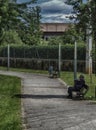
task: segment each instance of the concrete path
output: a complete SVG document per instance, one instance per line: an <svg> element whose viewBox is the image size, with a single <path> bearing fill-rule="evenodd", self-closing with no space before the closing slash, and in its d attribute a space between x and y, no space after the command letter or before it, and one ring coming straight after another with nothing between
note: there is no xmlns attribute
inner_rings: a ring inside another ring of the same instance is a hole
<svg viewBox="0 0 96 130"><path fill-rule="evenodd" d="M23 125L25 126L25 130L96 130L96 103L90 101L86 101L82 100L78 101L69 99L66 98L67 90L63 83L60 80L56 79L51 79L46 76L33 74L23 73L12 72L0 71L0 74L13 75L21 77L22 81L22 92L21 97L22 105L22 109Z"/></svg>

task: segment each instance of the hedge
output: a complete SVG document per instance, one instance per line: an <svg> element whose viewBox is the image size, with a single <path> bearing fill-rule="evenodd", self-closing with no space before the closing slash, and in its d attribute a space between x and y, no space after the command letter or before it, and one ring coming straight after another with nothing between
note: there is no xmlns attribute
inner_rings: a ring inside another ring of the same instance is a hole
<svg viewBox="0 0 96 130"><path fill-rule="evenodd" d="M35 69L48 70L48 68L50 64L53 65L54 68L58 68L58 54L59 46L36 46L20 45L18 46L14 45L10 45L10 67L25 68ZM74 45L66 44L68 45L65 45L61 46L61 60L62 58L61 68L62 70L73 71L74 67ZM78 71L84 71L85 69L85 56L86 58L85 49L86 49L84 45L78 45L77 48L77 56L78 62L77 67ZM0 65L3 66L7 66L7 46L1 46L0 49Z"/></svg>
<svg viewBox="0 0 96 130"><path fill-rule="evenodd" d="M58 59L58 46L28 46L24 45L20 46L15 46L11 45L10 48L10 57L13 58L31 58L46 59ZM64 60L73 60L74 58L74 45L67 44L69 45L65 45L61 46L61 58ZM86 52L85 49L86 49L84 45L82 46L83 45L78 45L77 50L77 56L78 60L85 60L86 55L85 52ZM7 57L7 46L3 46L1 47L0 48L0 57Z"/></svg>

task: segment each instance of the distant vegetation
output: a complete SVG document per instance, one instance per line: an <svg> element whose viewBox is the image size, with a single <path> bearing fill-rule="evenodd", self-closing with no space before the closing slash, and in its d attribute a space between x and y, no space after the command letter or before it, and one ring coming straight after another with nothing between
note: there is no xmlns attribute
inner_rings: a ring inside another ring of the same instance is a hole
<svg viewBox="0 0 96 130"><path fill-rule="evenodd" d="M43 39L42 38L43 33L40 28L40 20L42 16L41 15L41 11L40 7L36 6L35 7L31 7L31 5L28 9L28 5L33 3L32 1L19 4L17 3L13 0L9 1L11 0L1 0L0 5L0 13L2 14L0 17L0 45L9 44L17 44L38 45L58 45L59 43L66 44L74 44L74 40L76 40L79 42L85 41L84 40L84 35L80 32L78 32L78 28L77 30L74 25L70 26L70 28L68 31L64 32L63 36L52 37L50 38L46 41ZM33 1L36 2L36 0Z"/></svg>

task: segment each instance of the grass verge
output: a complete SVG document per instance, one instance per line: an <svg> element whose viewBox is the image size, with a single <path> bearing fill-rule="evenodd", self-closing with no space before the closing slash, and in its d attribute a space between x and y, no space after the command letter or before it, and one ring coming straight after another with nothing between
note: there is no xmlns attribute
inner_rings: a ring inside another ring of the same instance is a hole
<svg viewBox="0 0 96 130"><path fill-rule="evenodd" d="M15 97L14 95L20 93L21 91L21 80L18 78L17 77L5 76L0 75L0 130L21 130L21 115L20 117L21 113L21 103L20 99Z"/></svg>
<svg viewBox="0 0 96 130"><path fill-rule="evenodd" d="M48 74L48 71L36 70L29 69L19 68L10 68L9 70L11 71L22 72L35 73L44 74ZM0 70L5 70L6 72L7 68L8 67L0 67Z"/></svg>

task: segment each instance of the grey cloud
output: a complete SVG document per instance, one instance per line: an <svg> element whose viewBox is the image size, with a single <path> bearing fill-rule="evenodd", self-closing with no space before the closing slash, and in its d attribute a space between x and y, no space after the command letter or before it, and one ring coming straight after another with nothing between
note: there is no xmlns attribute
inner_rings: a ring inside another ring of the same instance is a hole
<svg viewBox="0 0 96 130"><path fill-rule="evenodd" d="M17 0L17 3L21 3L28 2L31 0Z"/></svg>
<svg viewBox="0 0 96 130"><path fill-rule="evenodd" d="M58 13L56 12L61 13L70 13L70 10L72 10L72 7L68 5L67 6L64 2L64 0L59 1L61 0L50 0L52 1L45 2L41 4L40 4L42 11L42 13Z"/></svg>
<svg viewBox="0 0 96 130"><path fill-rule="evenodd" d="M72 10L72 6L68 5L65 4L65 1L67 0L37 0L37 4L34 4L35 7L37 5L41 7L41 15L42 17L41 22L70 22L70 21L66 16L67 14L67 17L70 13L71 15Z"/></svg>
<svg viewBox="0 0 96 130"><path fill-rule="evenodd" d="M53 15L51 14L47 14L49 15L44 15L43 19L42 17L42 22L48 22L46 23L50 22L54 22L57 23L55 22L59 23L64 22L69 23L70 21L68 17L71 15L63 15L65 14L61 15L63 14L57 14ZM72 22L72 21L71 20L71 22Z"/></svg>
<svg viewBox="0 0 96 130"><path fill-rule="evenodd" d="M54 21L52 22L62 22L66 21L68 22L71 21L67 18L63 16L70 14L72 11L72 6L68 5L67 6L64 2L67 0L43 0L43 2L40 1L42 0L38 0L39 6L41 7L42 21L50 22Z"/></svg>
<svg viewBox="0 0 96 130"><path fill-rule="evenodd" d="M37 3L40 4L50 2L53 0L38 0Z"/></svg>

